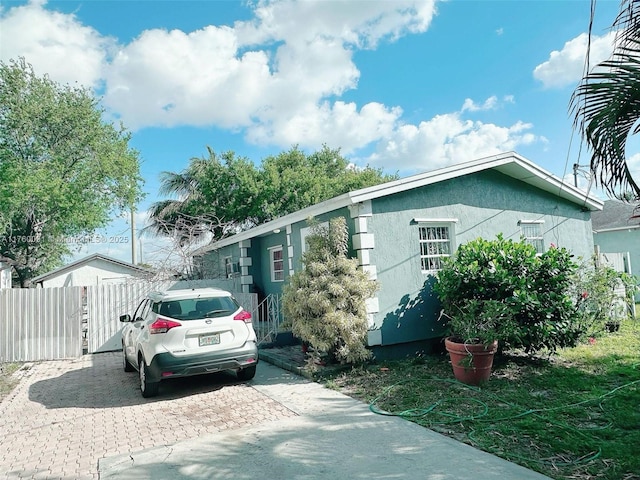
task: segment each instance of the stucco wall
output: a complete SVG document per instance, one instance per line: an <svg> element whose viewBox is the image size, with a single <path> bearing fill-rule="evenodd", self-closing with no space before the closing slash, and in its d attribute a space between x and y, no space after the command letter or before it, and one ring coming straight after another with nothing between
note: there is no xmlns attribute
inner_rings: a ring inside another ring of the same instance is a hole
<svg viewBox="0 0 640 480"><path fill-rule="evenodd" d="M594 233L594 243L599 246L601 253L614 253L629 252L631 274L637 276L640 282L640 229L636 228L637 229L619 230L607 232ZM640 291L636 295L636 301L640 301Z"/></svg>
<svg viewBox="0 0 640 480"><path fill-rule="evenodd" d="M543 220L544 243L546 248L552 243L572 250L576 256L589 257L593 251L590 215L578 206L496 172L491 171L454 179L431 186L373 200L373 216L369 221L368 229L375 235L375 247L370 254L381 286L378 296L379 313L374 316L375 331L370 334L370 344L387 345L439 337L444 332L437 322L439 307L437 299L430 289L435 277L421 272L419 252L418 224L411 221L415 218L455 218L455 247L478 237L493 239L500 232L507 238L520 239L519 220Z"/></svg>
<svg viewBox="0 0 640 480"><path fill-rule="evenodd" d="M250 291L261 295L280 294L290 275L290 270L297 271L301 268L302 237L300 232L308 227L307 220L291 224L288 228L282 228L278 231L259 237L252 238L248 253L252 264L248 269L248 273L253 277L253 283ZM224 273L224 258L230 256L233 262L238 262L240 257L240 246L236 243L204 254L201 263L206 266L205 277L219 271ZM284 260L284 281L271 281L270 248L282 245ZM350 217L348 208L344 208L321 215L315 218L320 224L336 216L344 216L351 231L353 230L353 221ZM352 249L351 254L355 255Z"/></svg>
<svg viewBox="0 0 640 480"><path fill-rule="evenodd" d="M593 252L593 241L590 213L579 206L492 170L372 200L371 216L366 215L366 233L373 234L374 248L369 251L369 263L376 273L380 286L372 328L369 334L369 345L397 346L401 348L417 341L425 341L442 336L444 328L436 322L440 309L437 299L431 291L434 276L422 273L420 263L418 229L415 218L455 218L455 247L478 237L493 239L500 232L507 238L519 239L521 234L519 220L543 221L542 227L545 247L549 248L550 244L568 248L578 257L589 258ZM248 252L253 263L248 272L253 276L254 288L264 294L280 293L289 276L289 256L293 255L291 265L295 272L301 268L300 259L302 248L301 230L307 227L307 223L303 221L264 236L252 239ZM283 246L285 282L271 282L269 248L278 245ZM355 234L354 223L348 207L316 217L320 223L336 216L345 216L351 235ZM226 255L239 256L239 246L235 244L216 252L220 259ZM351 256L356 254L350 242Z"/></svg>
<svg viewBox="0 0 640 480"><path fill-rule="evenodd" d="M287 282L290 275L290 267L294 272L301 270L302 240L301 231L308 227L307 221L301 221L291 225L288 230L284 228L279 232L253 239L251 252L254 264L260 266L254 270L254 282L263 291L265 295L281 293L283 287ZM284 257L284 270L285 276L283 282L275 282L271 281L270 247L282 245ZM315 220L320 223L327 221L331 218L338 216L344 216L352 231L353 223L349 215L349 210L345 208L316 217ZM288 261L291 255L291 262Z"/></svg>

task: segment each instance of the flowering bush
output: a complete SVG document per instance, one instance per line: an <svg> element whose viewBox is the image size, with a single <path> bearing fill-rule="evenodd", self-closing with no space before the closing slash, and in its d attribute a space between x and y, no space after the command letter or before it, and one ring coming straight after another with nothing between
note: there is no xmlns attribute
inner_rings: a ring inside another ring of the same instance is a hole
<svg viewBox="0 0 640 480"><path fill-rule="evenodd" d="M594 257L591 262L582 264L575 274L573 288L573 295L575 302L576 313L583 325L586 335L597 335L603 332L607 323L617 323L628 316L625 302L632 302L636 287L635 278L627 274L619 272L606 265L599 265ZM617 291L624 290L625 298L620 297Z"/></svg>
<svg viewBox="0 0 640 480"><path fill-rule="evenodd" d="M452 317L449 326L453 334L462 335L461 329L466 322L466 336L475 336L486 341L491 337L500 341L502 349L523 348L528 352L534 352L545 348L553 351L560 347L575 345L583 332L571 293L572 281L578 266L573 261L570 252L563 248L552 248L539 256L534 247L528 243L505 240L500 234L496 240L491 241L480 238L461 245L453 257L444 262L443 269L438 273L435 288L446 315ZM477 314L478 302L483 302L495 310L495 302L501 303L499 321L494 321L489 331L487 313ZM480 333L473 335L474 329Z"/></svg>

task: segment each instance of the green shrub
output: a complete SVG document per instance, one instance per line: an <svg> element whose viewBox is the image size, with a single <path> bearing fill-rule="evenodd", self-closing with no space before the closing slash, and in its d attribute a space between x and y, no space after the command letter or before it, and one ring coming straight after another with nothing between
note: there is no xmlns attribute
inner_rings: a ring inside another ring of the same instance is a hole
<svg viewBox="0 0 640 480"><path fill-rule="evenodd" d="M309 344L315 351L326 352L330 360L342 363L359 363L370 357L370 353L366 348L366 341L368 325L365 300L374 295L378 284L369 278L368 274L359 269L356 259L347 258L348 242L348 230L343 216L330 220L328 227L318 225L312 226L312 234L307 237L308 247L302 258L304 268L291 276L290 281L284 288L282 301L285 318L292 320L292 333Z"/></svg>
<svg viewBox="0 0 640 480"><path fill-rule="evenodd" d="M537 255L535 248L528 243L506 240L500 235L494 240L476 239L460 246L453 257L445 261L442 270L438 272L435 288L446 315L452 316L461 311L468 312L471 306L477 306L479 301L492 305L496 301L501 302L506 310L500 312L501 320L494 325L494 338L500 341L502 349L523 348L528 352L534 352L545 348L553 351L558 348L575 345L584 329L576 312L575 303L570 295L573 277L578 267L566 249L553 247L541 255Z"/></svg>
<svg viewBox="0 0 640 480"><path fill-rule="evenodd" d="M582 263L576 273L573 288L573 296L575 300L577 313L585 327L587 336L595 336L601 334L605 329L607 323L618 323L622 320L631 316L627 304L632 304L637 287L635 277L624 273L618 272L609 266L599 264L594 257L590 262ZM625 298L619 297L616 293L616 289L625 289Z"/></svg>

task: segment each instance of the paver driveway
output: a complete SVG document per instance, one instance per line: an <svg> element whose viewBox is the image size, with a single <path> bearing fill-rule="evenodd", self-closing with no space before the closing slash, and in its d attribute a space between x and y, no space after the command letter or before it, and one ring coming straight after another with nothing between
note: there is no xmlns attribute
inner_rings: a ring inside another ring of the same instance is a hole
<svg viewBox="0 0 640 480"><path fill-rule="evenodd" d="M245 383L239 383L233 375L224 373L166 381L161 384L160 396L152 399L143 399L139 392L136 373L123 373L120 352L84 356L80 359L35 363L25 374L17 388L0 404L0 479L98 479L98 459L117 454L131 453L151 447L166 445L207 434L294 416L294 412Z"/></svg>

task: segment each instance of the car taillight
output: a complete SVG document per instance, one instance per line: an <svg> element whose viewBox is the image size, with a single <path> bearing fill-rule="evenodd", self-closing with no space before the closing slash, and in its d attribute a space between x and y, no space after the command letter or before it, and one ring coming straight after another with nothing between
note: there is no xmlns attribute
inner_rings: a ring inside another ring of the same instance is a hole
<svg viewBox="0 0 640 480"><path fill-rule="evenodd" d="M163 318L159 318L151 324L149 328L150 334L158 334L165 333L171 329L175 327L183 326L178 322L171 320Z"/></svg>
<svg viewBox="0 0 640 480"><path fill-rule="evenodd" d="M236 320L244 321L246 323L251 323L252 319L251 314L245 310L241 310L240 312L233 317L235 321Z"/></svg>

